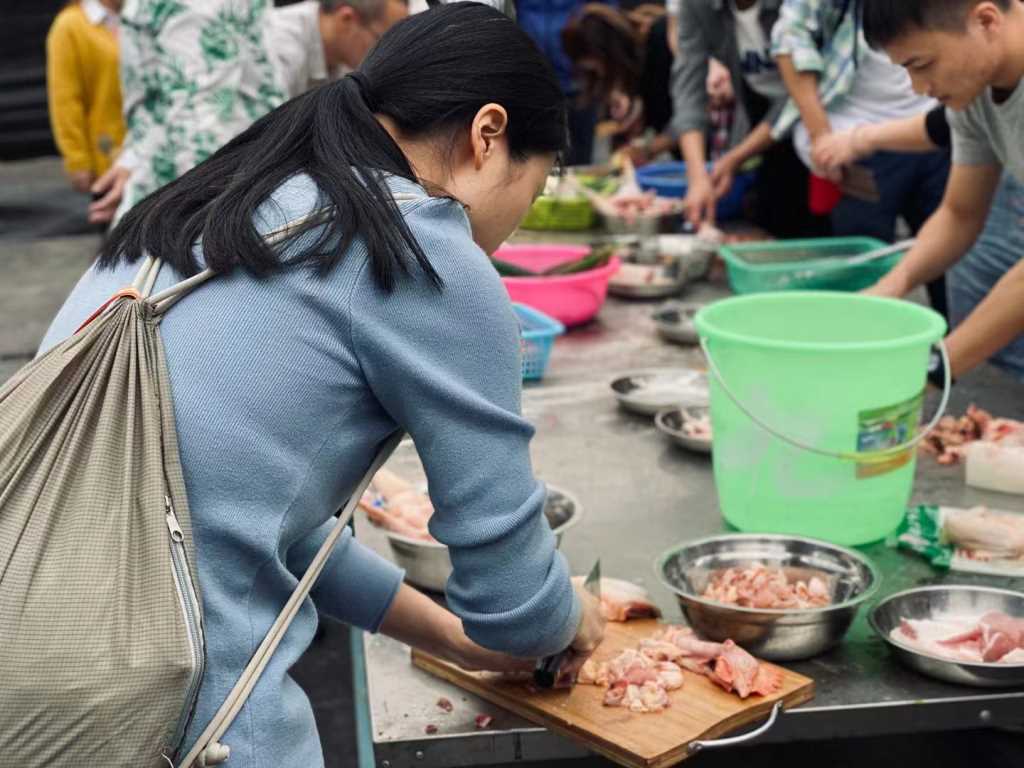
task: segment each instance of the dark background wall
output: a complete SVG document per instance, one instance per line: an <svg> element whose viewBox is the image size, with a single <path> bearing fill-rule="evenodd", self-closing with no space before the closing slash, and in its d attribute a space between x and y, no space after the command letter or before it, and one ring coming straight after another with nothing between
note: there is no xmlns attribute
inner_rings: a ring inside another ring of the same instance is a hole
<svg viewBox="0 0 1024 768"><path fill-rule="evenodd" d="M0 106L0 160L8 160L52 154L56 152L50 132L46 100L45 67L45 38L53 18L66 0L0 0Z"/></svg>

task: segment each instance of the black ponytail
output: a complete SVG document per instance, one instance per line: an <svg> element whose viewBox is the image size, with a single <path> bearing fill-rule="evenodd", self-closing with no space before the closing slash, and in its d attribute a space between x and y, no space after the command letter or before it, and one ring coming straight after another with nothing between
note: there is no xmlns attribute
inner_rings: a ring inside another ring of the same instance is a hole
<svg viewBox="0 0 1024 768"><path fill-rule="evenodd" d="M397 272L407 272L410 254L436 283L437 277L390 195L383 176L391 175L417 181L404 153L373 115L387 115L408 138L456 136L489 101L503 105L509 115L508 142L513 157L520 160L537 153L563 153L567 145L566 105L553 70L528 36L511 20L487 6L466 2L440 6L407 18L385 33L357 72L299 96L260 119L202 163L132 207L111 234L98 257L101 267L137 259L146 252L156 255L186 276L200 270L192 248L201 237L206 265L220 273L239 266L260 277L286 265L280 255L295 237L326 222L317 242L286 263L310 265L321 276L335 266L356 237L366 242L376 282L387 290L393 287ZM301 172L309 175L319 187L325 219L311 222L272 248L262 240L253 221L255 212L285 180Z"/></svg>

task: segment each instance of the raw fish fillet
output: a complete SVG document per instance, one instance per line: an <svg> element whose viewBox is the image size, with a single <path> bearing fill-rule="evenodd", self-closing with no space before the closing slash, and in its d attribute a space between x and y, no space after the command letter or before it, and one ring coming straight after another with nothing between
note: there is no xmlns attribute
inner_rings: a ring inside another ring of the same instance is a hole
<svg viewBox="0 0 1024 768"><path fill-rule="evenodd" d="M660 609L651 601L647 592L643 587L633 583L619 579L603 577L600 581L601 591L601 613L607 621L624 622L631 619L648 618L659 618L661 614ZM583 577L575 577L574 582L582 585Z"/></svg>
<svg viewBox="0 0 1024 768"><path fill-rule="evenodd" d="M950 511L943 516L943 535L953 544L966 550L981 551L1003 558L1024 557L1024 515L993 512L986 508L980 506L968 510Z"/></svg>

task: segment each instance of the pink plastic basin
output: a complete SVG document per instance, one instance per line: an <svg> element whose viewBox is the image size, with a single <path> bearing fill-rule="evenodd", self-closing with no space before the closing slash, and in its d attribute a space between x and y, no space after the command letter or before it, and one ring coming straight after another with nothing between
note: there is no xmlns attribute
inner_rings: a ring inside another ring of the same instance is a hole
<svg viewBox="0 0 1024 768"><path fill-rule="evenodd" d="M590 321L598 312L606 299L609 280L620 268L621 261L616 255L606 266L573 275L545 277L506 277L502 278L512 300L535 308L570 327ZM499 249L494 255L496 259L534 271L541 272L563 263L579 260L591 251L590 246L552 245L509 245Z"/></svg>

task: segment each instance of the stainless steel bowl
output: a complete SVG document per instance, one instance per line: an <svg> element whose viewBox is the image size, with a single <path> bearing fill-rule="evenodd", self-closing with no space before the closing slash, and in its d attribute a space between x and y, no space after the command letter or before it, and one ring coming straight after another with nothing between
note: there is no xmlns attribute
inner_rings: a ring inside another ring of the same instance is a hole
<svg viewBox="0 0 1024 768"><path fill-rule="evenodd" d="M422 541L387 531L386 532L396 564L406 571L406 580L411 584L430 591L443 592L452 571L452 565L447 546L437 542ZM549 485L544 513L555 535L556 543L560 547L563 534L580 521L583 511L582 506L574 496L566 491Z"/></svg>
<svg viewBox="0 0 1024 768"><path fill-rule="evenodd" d="M794 536L762 534L727 534L676 545L657 560L656 570L664 585L674 593L693 630L712 640L720 642L730 638L756 656L770 660L789 661L813 657L838 644L847 632L860 606L874 594L880 582L880 575L872 563L860 553L822 541ZM721 603L701 597L714 570L758 564L784 568L790 577L807 578L817 572L828 576L833 603L821 609L783 610L750 609Z"/></svg>
<svg viewBox="0 0 1024 768"><path fill-rule="evenodd" d="M598 210L599 218L608 233L616 235L628 235L651 236L662 234L672 234L680 232L684 221L684 217L681 211L666 213L659 216L643 216L627 219L626 217L604 213Z"/></svg>
<svg viewBox="0 0 1024 768"><path fill-rule="evenodd" d="M671 439L675 444L693 451L708 454L712 452L712 440L691 436L685 432L685 425L687 421L699 420L708 416L710 409L705 407L683 409L675 408L660 411L655 417L655 424L656 428Z"/></svg>
<svg viewBox="0 0 1024 768"><path fill-rule="evenodd" d="M894 655L903 663L922 674L951 683L982 687L1006 687L1024 685L1024 664L971 663L959 662L935 656L916 650L893 639L890 634L899 624L901 619L930 619L944 614L979 615L992 611L999 611L1012 616L1024 618L1024 594L1002 589L971 586L932 586L912 589L892 595L878 604L868 617L871 626L889 646Z"/></svg>
<svg viewBox="0 0 1024 768"><path fill-rule="evenodd" d="M697 345L699 341L699 335L693 320L696 314L704 305L694 303L668 302L651 314L658 334L668 341L685 345Z"/></svg>

